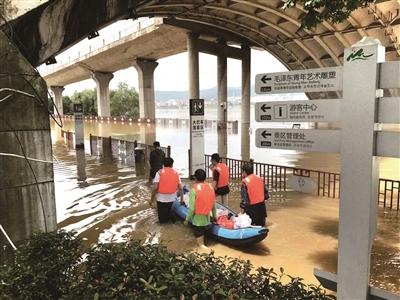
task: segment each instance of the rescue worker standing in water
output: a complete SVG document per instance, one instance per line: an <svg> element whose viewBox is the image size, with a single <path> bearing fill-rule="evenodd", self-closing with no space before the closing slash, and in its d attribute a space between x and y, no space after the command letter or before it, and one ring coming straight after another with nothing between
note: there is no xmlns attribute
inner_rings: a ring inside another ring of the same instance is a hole
<svg viewBox="0 0 400 300"><path fill-rule="evenodd" d="M241 201L240 205L242 213L245 213L249 215L252 221L252 225L265 226L265 220L267 216L265 201L268 199L268 194L265 188L263 179L253 173L253 165L247 164L242 167L242 176L243 178L241 188Z"/></svg>
<svg viewBox="0 0 400 300"><path fill-rule="evenodd" d="M206 173L203 169L199 169L194 172L195 183L190 191L188 212L184 224L187 225L189 221L191 221L196 239L198 244L201 248L209 250L209 248L205 246L204 240L204 236L211 227L210 213L212 213L213 218L216 219L216 210L215 195L214 190L212 184L205 182L206 177Z"/></svg>
<svg viewBox="0 0 400 300"><path fill-rule="evenodd" d="M213 173L213 186L215 190L216 200L223 205L228 206L228 195L230 191L229 186L229 169L227 165L221 162L220 157L218 153L211 154L211 164L210 168L212 169Z"/></svg>
<svg viewBox="0 0 400 300"><path fill-rule="evenodd" d="M154 197L155 196L157 203L158 218L160 223L165 223L169 221L169 220L174 221L171 209L172 205L176 198L177 191L179 191L181 196L181 203L183 203L183 191L181 181L177 171L172 168L174 160L168 157L164 159L164 167L156 173L153 182L153 193L149 204L152 206Z"/></svg>

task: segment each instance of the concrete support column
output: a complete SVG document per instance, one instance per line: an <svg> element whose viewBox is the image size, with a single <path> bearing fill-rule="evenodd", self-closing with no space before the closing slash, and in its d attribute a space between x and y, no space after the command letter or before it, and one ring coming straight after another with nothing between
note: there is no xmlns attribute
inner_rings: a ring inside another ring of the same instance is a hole
<svg viewBox="0 0 400 300"><path fill-rule="evenodd" d="M220 156L225 157L227 156L227 57L225 52L221 52L217 57L217 78L218 106L217 119L218 141L218 152ZM225 46L227 44L223 43Z"/></svg>
<svg viewBox="0 0 400 300"><path fill-rule="evenodd" d="M50 86L50 89L54 95L54 114L57 115L57 110L59 114L61 116L63 116L63 109L62 92L64 91L64 87L62 86Z"/></svg>
<svg viewBox="0 0 400 300"><path fill-rule="evenodd" d="M2 63L2 71L5 75L0 77L0 87L9 88L22 93L3 92L1 97L14 96L1 102L0 117L0 169L0 223L7 233L12 241L16 244L31 237L34 233L46 231L50 232L57 229L54 187L53 160L49 118L47 108L31 98L20 93L32 94L32 89L36 90L40 98L47 102L47 87L44 80L39 77L31 65L8 38L0 30L0 57L7 57ZM3 254L3 245L7 246L6 255L11 254L11 247L0 232L1 254ZM28 86L24 80L11 74L23 74L26 81L30 81L32 87ZM0 264L3 264L4 256L0 254Z"/></svg>
<svg viewBox="0 0 400 300"><path fill-rule="evenodd" d="M250 108L251 86L251 49L247 46L242 46L242 48L246 53L245 57L242 60L242 90L241 113L241 152L242 160L250 160L250 135L249 131L250 125Z"/></svg>
<svg viewBox="0 0 400 300"><path fill-rule="evenodd" d="M200 97L199 78L199 58L198 39L198 35L193 33L188 33L187 38L188 59L189 73L189 99L197 99Z"/></svg>
<svg viewBox="0 0 400 300"><path fill-rule="evenodd" d="M94 72L92 72L92 79L96 82L97 94L97 101L98 115L101 116L110 116L110 102L109 83L113 77L114 77L112 73Z"/></svg>
<svg viewBox="0 0 400 300"><path fill-rule="evenodd" d="M136 69L138 73L139 87L139 100L140 118L149 118L153 120L155 119L155 103L154 80L154 71L158 65L156 61L141 59L137 59L133 61L133 65Z"/></svg>

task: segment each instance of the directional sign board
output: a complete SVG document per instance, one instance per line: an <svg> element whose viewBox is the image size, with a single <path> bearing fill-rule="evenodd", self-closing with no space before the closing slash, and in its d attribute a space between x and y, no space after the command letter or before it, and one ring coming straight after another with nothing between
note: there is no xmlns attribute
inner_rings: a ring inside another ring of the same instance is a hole
<svg viewBox="0 0 400 300"><path fill-rule="evenodd" d="M316 100L292 101L266 102L256 103L255 110L255 117L257 122L336 122L340 121L340 99L331 99L329 100Z"/></svg>
<svg viewBox="0 0 400 300"><path fill-rule="evenodd" d="M340 152L340 130L307 130L276 129L261 128L256 130L256 146L261 148L295 150L309 152L330 152L335 153Z"/></svg>
<svg viewBox="0 0 400 300"><path fill-rule="evenodd" d="M191 151L190 163L191 163L190 170L193 173L188 175L193 175L196 169L203 168L204 162L204 129L205 125L204 118L204 99L190 99L190 147Z"/></svg>
<svg viewBox="0 0 400 300"><path fill-rule="evenodd" d="M298 92L319 92L338 91L342 90L342 76L343 74L342 67L332 67L328 68L311 69L287 72L271 73L260 74L256 75L255 89L257 94L295 93Z"/></svg>

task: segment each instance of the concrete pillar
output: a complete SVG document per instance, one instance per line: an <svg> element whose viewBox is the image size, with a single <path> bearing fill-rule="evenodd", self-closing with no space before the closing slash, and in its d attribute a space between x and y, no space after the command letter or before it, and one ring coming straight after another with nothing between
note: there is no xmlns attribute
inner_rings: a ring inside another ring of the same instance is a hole
<svg viewBox="0 0 400 300"><path fill-rule="evenodd" d="M92 72L92 79L96 82L97 96L97 111L99 116L110 116L110 102L109 83L113 77L114 77L112 73L94 72Z"/></svg>
<svg viewBox="0 0 400 300"><path fill-rule="evenodd" d="M188 33L187 36L188 61L189 71L189 99L196 99L200 98L199 77L199 52L197 40L198 40L198 34L192 33Z"/></svg>
<svg viewBox="0 0 400 300"><path fill-rule="evenodd" d="M251 87L251 49L247 46L242 46L242 49L247 52L245 56L242 60L242 90L241 113L241 152L242 160L250 160L250 135L249 131L250 125L250 109Z"/></svg>
<svg viewBox="0 0 400 300"><path fill-rule="evenodd" d="M217 57L217 84L218 102L217 121L218 143L218 152L220 156L225 157L227 156L227 58L226 53L222 52ZM222 43L226 46L224 42Z"/></svg>
<svg viewBox="0 0 400 300"><path fill-rule="evenodd" d="M199 54L198 39L198 35L194 33L188 33L187 36L188 61L189 93L189 99L200 99L199 74ZM197 142L195 144L193 137L193 130L192 126L194 121L192 116L190 116L190 143L189 172L189 176L193 175L193 174L198 167L200 163L204 158L204 134L202 139L197 138Z"/></svg>
<svg viewBox="0 0 400 300"><path fill-rule="evenodd" d="M61 116L63 116L63 107L62 92L64 91L64 87L62 86L51 86L50 89L54 95L54 114L57 115L57 110L59 114Z"/></svg>
<svg viewBox="0 0 400 300"><path fill-rule="evenodd" d="M155 103L154 80L154 71L158 65L156 61L141 59L137 59L133 61L133 65L136 69L138 73L139 87L139 100L140 118L149 118L153 120L155 119Z"/></svg>
<svg viewBox="0 0 400 300"><path fill-rule="evenodd" d="M0 116L0 164L0 222L14 243L28 239L36 232L45 231L53 231L57 229L56 216L56 207L55 203L52 146L50 132L50 123L46 107L35 101L31 88L19 77L6 74L23 74L43 100L47 102L47 94L48 88L44 80L36 75L37 73L31 65L7 37L0 30L0 57L8 56L2 63L2 71L5 75L0 77L0 87L13 89L17 91L21 91L32 95L31 97L17 93L12 97L1 103ZM8 93L3 91L2 97L6 97Z"/></svg>

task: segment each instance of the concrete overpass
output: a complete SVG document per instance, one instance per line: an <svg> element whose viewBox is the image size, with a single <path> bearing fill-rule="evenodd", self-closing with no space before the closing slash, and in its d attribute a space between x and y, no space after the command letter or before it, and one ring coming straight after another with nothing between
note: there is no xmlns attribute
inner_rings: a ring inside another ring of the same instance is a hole
<svg viewBox="0 0 400 300"><path fill-rule="evenodd" d="M101 36L93 39L94 43L76 53L72 53L73 57L68 57L68 60L47 66L40 66L39 71L54 94L56 105L60 114L63 115L62 100L62 92L65 85L91 78L96 82L97 90L97 103L99 116L110 116L109 83L113 77L113 73L119 70L135 66L139 75L140 117L154 119L155 114L153 73L158 64L158 59L186 51L186 30L164 24L162 18L154 18L138 22L132 26L105 37Z"/></svg>

